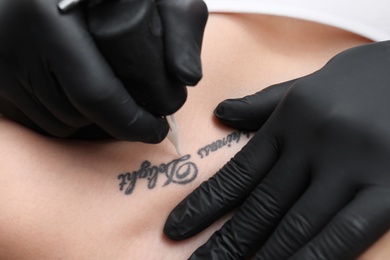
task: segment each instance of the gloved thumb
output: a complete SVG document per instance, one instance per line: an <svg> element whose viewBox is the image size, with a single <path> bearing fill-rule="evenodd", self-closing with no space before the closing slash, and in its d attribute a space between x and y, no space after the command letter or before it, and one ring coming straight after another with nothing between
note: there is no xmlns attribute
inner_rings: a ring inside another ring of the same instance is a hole
<svg viewBox="0 0 390 260"><path fill-rule="evenodd" d="M294 83L297 79L270 86L252 95L246 96L242 98L234 99L228 99L220 103L214 111L214 115L224 124L234 128L245 130L256 131L263 125L272 113L283 96Z"/></svg>

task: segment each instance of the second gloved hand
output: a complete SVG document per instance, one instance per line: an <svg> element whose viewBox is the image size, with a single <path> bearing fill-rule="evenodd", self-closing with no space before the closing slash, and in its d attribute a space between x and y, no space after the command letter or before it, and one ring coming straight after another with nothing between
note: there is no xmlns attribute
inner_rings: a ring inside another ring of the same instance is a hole
<svg viewBox="0 0 390 260"><path fill-rule="evenodd" d="M185 239L199 232L223 215L233 209L238 208L229 221L192 255L190 259L246 259L253 256L257 259L326 259L339 260L354 259L390 228L390 101L390 42L380 42L353 48L336 56L323 68L317 72L297 80L279 85L242 99L224 101L214 112L220 120L231 126L258 131L246 146L212 178L203 184L179 204L169 216L164 229L165 235L176 240ZM277 102L283 93L285 94L279 103ZM267 97L272 97L270 104Z"/></svg>

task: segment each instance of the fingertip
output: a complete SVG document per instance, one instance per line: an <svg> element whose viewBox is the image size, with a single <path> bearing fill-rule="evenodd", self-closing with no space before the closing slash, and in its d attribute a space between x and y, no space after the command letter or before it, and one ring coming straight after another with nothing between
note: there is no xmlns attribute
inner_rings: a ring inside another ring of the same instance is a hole
<svg viewBox="0 0 390 260"><path fill-rule="evenodd" d="M164 116L171 115L175 113L184 105L187 100L188 94L187 88L183 85L179 84L174 85L174 84L169 85L169 81L165 83L167 84L163 84L159 87L156 86L156 89L150 89L148 97L146 91L143 96L147 96L145 100L145 106L143 106L145 109L155 115ZM142 95L138 99L142 100ZM158 93L157 90L161 90ZM163 89L160 87L164 87Z"/></svg>
<svg viewBox="0 0 390 260"><path fill-rule="evenodd" d="M180 241L184 239L181 231L180 228L177 227L177 215L171 213L168 218L164 226L163 231L165 235L166 236L170 239L176 241Z"/></svg>
<svg viewBox="0 0 390 260"><path fill-rule="evenodd" d="M183 240L188 238L196 234L196 232L191 232L191 223L192 215L190 207L190 201L183 201L179 203L169 215L164 226L163 230L165 235L172 240L177 241Z"/></svg>
<svg viewBox="0 0 390 260"><path fill-rule="evenodd" d="M198 61L196 56L195 58L190 58L186 61L178 61L171 65L171 73L176 76L177 80L183 84L187 86L193 86L197 85L200 80L201 80L203 76L201 63L199 59ZM190 61L192 60L197 60L195 61Z"/></svg>
<svg viewBox="0 0 390 260"><path fill-rule="evenodd" d="M255 109L249 100L245 98L241 98L239 99L229 99L222 102L216 107L214 111L214 115L224 124L231 127L235 128L239 128L244 130L256 130L260 127L254 117L255 114L253 110Z"/></svg>
<svg viewBox="0 0 390 260"><path fill-rule="evenodd" d="M236 99L229 99L222 102L218 105L214 112L215 116L223 123L231 127L252 131L257 130L266 122L275 109L285 93L291 85L297 81L297 79L274 85L263 89L255 94Z"/></svg>
<svg viewBox="0 0 390 260"><path fill-rule="evenodd" d="M157 144L162 142L166 137L168 135L169 129L169 125L165 118L158 118L157 125L154 127L151 128L155 131L152 131L152 134L144 137L140 137L140 139L139 140L145 143L153 144Z"/></svg>
<svg viewBox="0 0 390 260"><path fill-rule="evenodd" d="M218 104L214 111L214 115L218 118L223 118L226 114L225 109L226 105L228 102L228 100L226 100Z"/></svg>
<svg viewBox="0 0 390 260"><path fill-rule="evenodd" d="M166 121L166 120L161 118L160 121L164 121L162 122L162 126L160 130L160 131L157 132L156 138L152 139L150 142L150 143L155 144L160 143L165 139L168 134L169 130L169 125Z"/></svg>
<svg viewBox="0 0 390 260"><path fill-rule="evenodd" d="M167 122L159 122L155 123L145 122L137 122L137 126L132 127L125 133L123 133L123 129L113 129L113 128L105 130L116 139L121 140L132 142L140 142L148 144L159 144L165 139L168 134L169 130L169 126ZM166 120L162 119L158 121Z"/></svg>
<svg viewBox="0 0 390 260"><path fill-rule="evenodd" d="M187 47L181 47L181 51L178 53L176 47L174 50L168 51L169 55L167 61L169 70L172 76L176 78L178 81L187 86L194 86L201 80L203 76L201 60L200 55L200 47L190 42L186 42ZM190 47L191 43L194 46ZM169 46L166 47L169 49Z"/></svg>

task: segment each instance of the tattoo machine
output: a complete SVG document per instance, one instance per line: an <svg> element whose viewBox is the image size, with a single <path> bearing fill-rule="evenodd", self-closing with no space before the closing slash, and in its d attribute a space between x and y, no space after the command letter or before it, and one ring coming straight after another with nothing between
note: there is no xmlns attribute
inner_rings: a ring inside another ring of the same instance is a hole
<svg viewBox="0 0 390 260"><path fill-rule="evenodd" d="M137 0L139 1L122 1L114 5L109 1L105 4L93 5L88 8L89 17L88 22L89 30L97 45L116 75L125 86L129 86L127 90L137 103L156 116L165 116L170 126L168 138L176 148L177 153L181 156L181 151L178 138L178 128L176 120L172 113L182 106L187 96L186 86L172 79L167 71L163 39L163 26L156 5L151 1ZM88 1L90 5L98 0L62 0L57 4L60 11L65 13L83 2ZM139 10L143 10L144 14L140 17ZM117 33L119 27L122 33Z"/></svg>

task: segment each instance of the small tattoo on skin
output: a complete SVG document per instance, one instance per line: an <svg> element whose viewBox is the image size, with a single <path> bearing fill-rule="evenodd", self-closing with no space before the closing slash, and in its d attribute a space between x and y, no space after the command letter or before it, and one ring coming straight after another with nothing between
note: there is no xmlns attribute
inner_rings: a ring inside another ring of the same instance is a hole
<svg viewBox="0 0 390 260"><path fill-rule="evenodd" d="M242 131L237 131L228 135L222 139L216 141L198 150L198 152L197 152L201 159L205 157L209 156L210 153L215 152L220 149L226 146L230 148L233 142L239 143L240 140L243 135L249 139L250 137L250 132Z"/></svg>
<svg viewBox="0 0 390 260"><path fill-rule="evenodd" d="M185 185L195 180L198 174L198 168L196 164L190 160L192 155L185 155L168 163L164 163L159 165L154 165L148 160L143 161L139 169L131 172L121 173L116 177L120 181L118 189L126 195L131 195L133 192L139 180L143 179L147 181L147 185L148 189L153 189L158 185L158 180L165 177L165 181L162 187L164 187L172 183L174 184ZM239 143L242 137L250 138L250 132L242 131L235 131L227 136L201 148L197 152L201 159L202 159L219 150L224 147L230 147L234 143Z"/></svg>
<svg viewBox="0 0 390 260"><path fill-rule="evenodd" d="M165 181L162 186L164 187L172 183L173 184L185 185L193 181L197 177L198 171L196 164L190 161L192 155L185 155L166 164L161 164L157 166L153 166L151 162L146 160L141 164L140 169L132 172L128 172L118 175L117 179L120 180L119 186L119 190L126 195L131 195L133 192L139 179L147 179L147 187L150 189L154 189L158 182L160 176L165 176Z"/></svg>

